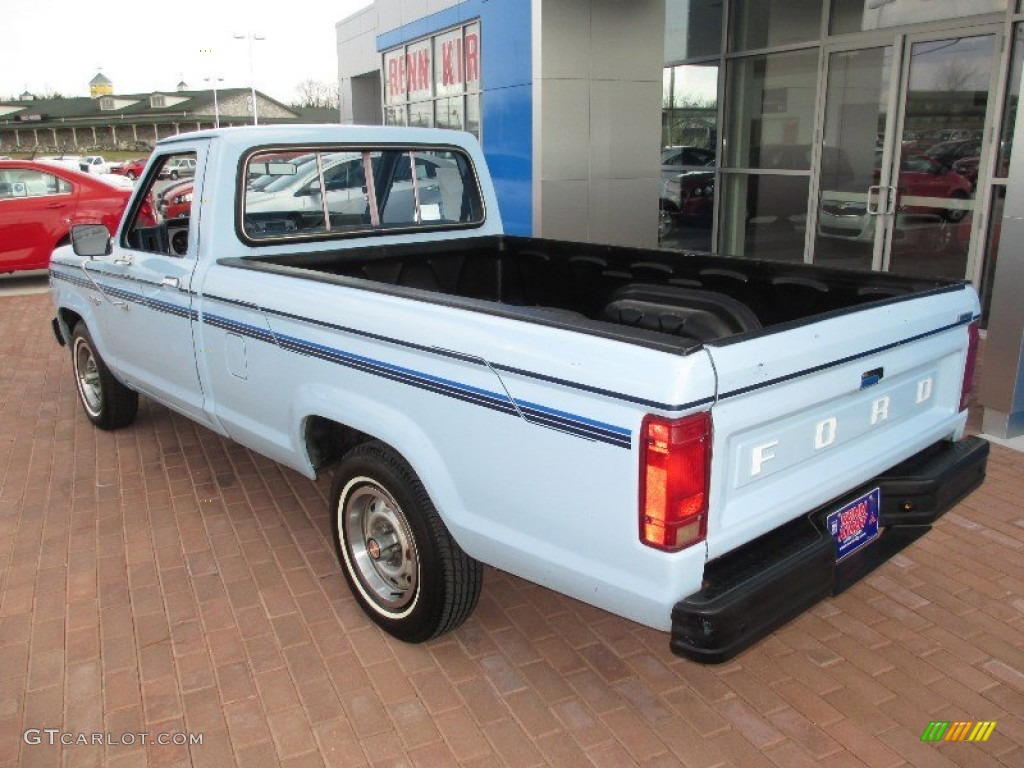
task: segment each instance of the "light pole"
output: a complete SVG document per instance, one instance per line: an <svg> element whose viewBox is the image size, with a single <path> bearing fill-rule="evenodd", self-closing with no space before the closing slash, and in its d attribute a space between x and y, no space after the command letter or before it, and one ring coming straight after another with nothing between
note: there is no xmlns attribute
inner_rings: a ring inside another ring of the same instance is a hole
<svg viewBox="0 0 1024 768"><path fill-rule="evenodd" d="M251 93L253 116L253 124L258 125L257 107L254 74L253 42L257 40L265 40L265 36L251 32L247 33L234 33L234 39L248 39L249 43L249 55L250 75Z"/></svg>
<svg viewBox="0 0 1024 768"><path fill-rule="evenodd" d="M215 112L215 128L220 128L219 117L219 110L217 92L217 82L223 82L224 78L217 76L204 77L204 81L212 83L213 96Z"/></svg>

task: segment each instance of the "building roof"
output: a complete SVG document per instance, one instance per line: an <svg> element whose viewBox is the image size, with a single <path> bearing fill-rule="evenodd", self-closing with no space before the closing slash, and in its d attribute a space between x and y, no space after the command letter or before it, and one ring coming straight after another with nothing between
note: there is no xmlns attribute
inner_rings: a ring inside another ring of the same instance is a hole
<svg viewBox="0 0 1024 768"><path fill-rule="evenodd" d="M92 85L112 85L112 81L105 76L102 72L98 72L92 79L89 84Z"/></svg>
<svg viewBox="0 0 1024 768"><path fill-rule="evenodd" d="M94 123L98 120L105 122L113 119L186 117L213 117L214 103L212 90L170 90L137 94L109 94L97 98L85 97L0 101L0 124L23 123L38 125L54 121L65 123L79 121ZM235 97L248 98L251 92L248 88L218 89L218 100L222 116L225 104ZM290 113L294 119L300 112L258 91L257 96L261 103L268 102ZM152 96L164 96L164 106L153 106ZM101 109L101 103L108 99L113 100L113 109ZM332 117L336 120L338 115L332 111Z"/></svg>

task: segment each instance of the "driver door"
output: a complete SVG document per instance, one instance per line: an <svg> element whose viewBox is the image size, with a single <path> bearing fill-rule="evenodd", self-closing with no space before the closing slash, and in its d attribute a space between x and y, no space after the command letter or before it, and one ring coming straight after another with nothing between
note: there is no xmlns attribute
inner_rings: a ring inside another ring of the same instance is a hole
<svg viewBox="0 0 1024 768"><path fill-rule="evenodd" d="M203 406L204 398L198 375L193 338L197 318L192 281L198 257L198 217L191 215L201 197L202 173L186 180L167 178L166 168L194 161L198 170L204 168L207 142L194 142L157 150L156 160L133 202L132 208L103 267L103 278L114 290L110 291L113 306L107 309L106 333L121 372L130 386L201 422L208 423Z"/></svg>

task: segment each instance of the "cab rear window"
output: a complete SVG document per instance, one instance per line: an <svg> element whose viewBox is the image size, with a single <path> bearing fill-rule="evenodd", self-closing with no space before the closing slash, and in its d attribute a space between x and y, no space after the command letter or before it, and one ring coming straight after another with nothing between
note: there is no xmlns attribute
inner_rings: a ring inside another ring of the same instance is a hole
<svg viewBox="0 0 1024 768"><path fill-rule="evenodd" d="M262 150L250 155L244 165L244 184L240 198L240 233L247 241L258 243L297 238L322 238L398 230L462 228L481 224L485 215L476 176L469 158L458 150L417 148L363 148Z"/></svg>

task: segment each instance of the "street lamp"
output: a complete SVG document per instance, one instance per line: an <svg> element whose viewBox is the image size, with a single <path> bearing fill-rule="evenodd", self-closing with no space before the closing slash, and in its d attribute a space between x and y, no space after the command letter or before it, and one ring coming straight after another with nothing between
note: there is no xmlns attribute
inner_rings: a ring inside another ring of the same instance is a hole
<svg viewBox="0 0 1024 768"><path fill-rule="evenodd" d="M234 33L234 39L248 39L249 43L249 56L251 93L253 116L253 124L258 126L256 94L254 76L254 67L253 42L257 40L265 40L265 36L251 32L247 33Z"/></svg>
<svg viewBox="0 0 1024 768"><path fill-rule="evenodd" d="M204 77L204 82L211 82L212 86L215 112L215 127L220 128L219 117L219 110L217 92L217 82L223 82L224 78L217 76Z"/></svg>

